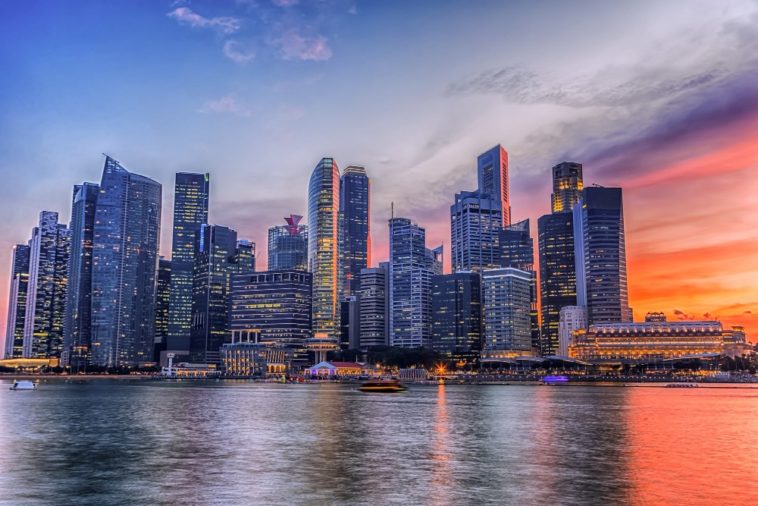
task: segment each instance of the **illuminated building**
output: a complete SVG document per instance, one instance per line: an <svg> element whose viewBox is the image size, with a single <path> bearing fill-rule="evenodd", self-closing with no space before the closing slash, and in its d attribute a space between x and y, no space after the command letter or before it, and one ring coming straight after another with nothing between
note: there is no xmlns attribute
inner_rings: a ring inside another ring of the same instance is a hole
<svg viewBox="0 0 758 506"><path fill-rule="evenodd" d="M566 212L572 211L574 205L579 201L583 187L582 164L574 162L562 162L552 167L553 183L553 191L551 195L551 208L553 213Z"/></svg>
<svg viewBox="0 0 758 506"><path fill-rule="evenodd" d="M432 279L432 348L435 352L447 355L452 358L467 360L472 360L477 356L481 346L482 333L481 328L482 318L481 295L481 287L479 274L474 272L457 272L452 274L442 275L435 275Z"/></svg>
<svg viewBox="0 0 758 506"><path fill-rule="evenodd" d="M365 370L364 367L360 364L352 362L328 362L324 361L314 365L306 370L308 375L315 376L337 377L346 376L359 376L363 374Z"/></svg>
<svg viewBox="0 0 758 506"><path fill-rule="evenodd" d="M632 312L628 304L627 276L622 192L621 188L608 188L592 186L584 189L579 203L575 205L573 214L575 254L577 304L586 307L588 324L632 322Z"/></svg>
<svg viewBox="0 0 758 506"><path fill-rule="evenodd" d="M195 258L196 239L201 226L208 223L209 195L209 173L180 173L175 174L175 183L172 236L172 274L169 309L169 335L166 345L167 350L181 356L185 356L189 353L193 295L193 273Z"/></svg>
<svg viewBox="0 0 758 506"><path fill-rule="evenodd" d="M582 306L566 306L560 309L559 330L559 340L560 344L558 354L563 357L568 356L569 346L573 344L573 340L574 332L587 327L586 309Z"/></svg>
<svg viewBox="0 0 758 506"><path fill-rule="evenodd" d="M89 361L91 338L92 265L95 213L100 185L85 182L81 185L74 186L70 227L71 233L71 241L68 271L68 281L64 328L64 341L62 357L62 364L79 368L86 365Z"/></svg>
<svg viewBox="0 0 758 506"><path fill-rule="evenodd" d="M6 323L6 330L4 359L23 357L23 338L29 275L30 245L16 244L13 250L11 271L10 290L8 301L8 311Z"/></svg>
<svg viewBox="0 0 758 506"><path fill-rule="evenodd" d="M502 226L507 226L511 224L511 216L509 192L508 165L508 155L505 149L500 145L498 145L478 156L477 161L478 189L479 193L486 194L499 203L501 210L500 214Z"/></svg>
<svg viewBox="0 0 758 506"><path fill-rule="evenodd" d="M575 331L575 344L569 347L569 354L572 358L595 363L611 362L634 363L652 363L663 360L691 358L704 358L720 355L732 355L744 353L748 349L744 334L737 330L725 330L719 321L679 321L673 322L648 321L640 323L611 323L590 325L588 329Z"/></svg>
<svg viewBox="0 0 758 506"><path fill-rule="evenodd" d="M467 191L455 194L455 203L450 207L451 223L451 262L453 271L477 271L488 268L500 267L499 232L502 226L502 203L489 195L477 191L471 192Z"/></svg>
<svg viewBox="0 0 758 506"><path fill-rule="evenodd" d="M389 300L389 284L388 279L389 263L383 263L377 268L365 268L361 270L359 299L360 343L361 349L387 345L389 332L388 324L389 320L388 312Z"/></svg>
<svg viewBox="0 0 758 506"><path fill-rule="evenodd" d="M66 225L58 223L58 212L41 211L39 221L39 225L33 229L30 243L29 270L23 340L23 358L43 358L60 357L63 347L63 328L64 324L68 265L70 246L70 233Z"/></svg>
<svg viewBox="0 0 758 506"><path fill-rule="evenodd" d="M308 256L308 239L307 226L299 224L303 216L291 215L284 218L287 224L282 226L276 226L268 228L268 270L307 270Z"/></svg>
<svg viewBox="0 0 758 506"><path fill-rule="evenodd" d="M482 290L484 333L482 358L503 357L513 353L527 355L532 353L532 341L530 309L531 301L532 273L511 267L487 270L482 272Z"/></svg>
<svg viewBox="0 0 758 506"><path fill-rule="evenodd" d="M307 343L316 355L316 361L321 361L325 359L327 351L336 349L339 335L338 260L338 240L340 197L340 181L339 170L335 161L331 158L322 158L314 170L309 181L308 200L308 260L309 270L312 274L312 320L313 339Z"/></svg>
<svg viewBox="0 0 758 506"><path fill-rule="evenodd" d="M93 238L91 353L92 363L99 366L136 366L141 363L153 361L155 296L161 218L162 188L160 184L146 177L129 172L114 159L106 157L96 208Z"/></svg>
<svg viewBox="0 0 758 506"><path fill-rule="evenodd" d="M342 297L348 297L355 294L358 290L361 269L366 268L370 263L370 250L371 246L370 227L370 182L364 167L348 166L344 171L341 178L339 206L340 211L339 242L339 265L340 287Z"/></svg>
<svg viewBox="0 0 758 506"><path fill-rule="evenodd" d="M239 377L262 377L268 374L285 374L290 370L292 359L292 350L287 348L277 346L270 343L258 343L251 341L236 341L222 345L221 352L222 362L226 376Z"/></svg>
<svg viewBox="0 0 758 506"><path fill-rule="evenodd" d="M158 360L162 352L166 350L169 328L171 273L172 262L160 256L159 261L157 277L155 319L154 356L155 360Z"/></svg>

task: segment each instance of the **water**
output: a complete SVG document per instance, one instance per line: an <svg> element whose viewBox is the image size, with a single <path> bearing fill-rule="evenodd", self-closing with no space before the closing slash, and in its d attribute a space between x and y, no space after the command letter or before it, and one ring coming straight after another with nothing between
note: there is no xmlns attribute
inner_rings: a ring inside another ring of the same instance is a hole
<svg viewBox="0 0 758 506"><path fill-rule="evenodd" d="M145 381L94 381L78 384L46 382L37 392L12 392L0 383L0 504L386 504L758 504L758 388L704 388L694 389L514 386L415 386L403 394L362 394L350 385L283 385L222 382L202 385Z"/></svg>

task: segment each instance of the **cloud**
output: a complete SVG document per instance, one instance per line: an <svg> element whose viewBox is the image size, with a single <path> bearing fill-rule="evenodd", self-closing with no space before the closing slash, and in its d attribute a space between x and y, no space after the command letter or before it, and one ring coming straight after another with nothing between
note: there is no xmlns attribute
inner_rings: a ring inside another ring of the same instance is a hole
<svg viewBox="0 0 758 506"><path fill-rule="evenodd" d="M251 107L238 101L235 95L229 94L221 98L205 102L198 112L205 113L216 113L223 114L225 113L232 114L243 117L249 117L253 115L253 111Z"/></svg>
<svg viewBox="0 0 758 506"><path fill-rule="evenodd" d="M283 59L288 60L319 61L324 61L331 58L332 52L325 37L320 35L312 36L306 36L302 35L296 30L289 30L277 38L273 39L272 44L278 48Z"/></svg>
<svg viewBox="0 0 758 506"><path fill-rule="evenodd" d="M245 48L242 44L237 41L229 39L225 42L223 48L223 52L226 57L237 63L245 63L255 58L256 54L254 50Z"/></svg>
<svg viewBox="0 0 758 506"><path fill-rule="evenodd" d="M279 7L291 7L296 5L300 2L297 0L272 0L275 5Z"/></svg>
<svg viewBox="0 0 758 506"><path fill-rule="evenodd" d="M241 27L241 22L238 18L225 16L208 18L196 13L187 7L178 7L166 15L173 18L180 24L187 25L196 28L208 28L213 29L223 34L228 35L238 31Z"/></svg>

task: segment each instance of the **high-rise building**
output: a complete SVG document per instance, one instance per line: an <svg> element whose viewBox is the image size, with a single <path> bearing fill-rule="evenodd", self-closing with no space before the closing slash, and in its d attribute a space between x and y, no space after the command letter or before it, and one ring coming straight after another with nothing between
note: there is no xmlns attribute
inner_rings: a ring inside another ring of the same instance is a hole
<svg viewBox="0 0 758 506"><path fill-rule="evenodd" d="M621 188L609 188L592 186L584 189L579 203L575 205L573 211L576 276L576 291L578 304L586 307L589 325L632 321L632 312L628 304L627 274L622 192Z"/></svg>
<svg viewBox="0 0 758 506"><path fill-rule="evenodd" d="M172 237L172 275L169 310L169 335L166 349L179 355L186 355L189 351L189 347L193 293L193 274L196 239L201 226L208 223L209 195L209 174L189 173L180 172L175 175L175 188Z"/></svg>
<svg viewBox="0 0 758 506"><path fill-rule="evenodd" d="M215 364L220 363L220 349L224 343L231 342L230 312L231 278L233 274L251 274L254 270L253 258L250 253L252 243L245 241L237 241L237 232L225 226L213 225L201 225L196 241L193 283L192 322L190 330L190 345L189 354L191 362Z"/></svg>
<svg viewBox="0 0 758 506"><path fill-rule="evenodd" d="M534 244L530 232L530 220L526 219L504 228L499 232L499 239L501 254L500 267L512 267L532 273L532 285L531 294L532 300L530 313L532 332L532 347L536 352L540 352L541 340L539 323L537 274L534 268Z"/></svg>
<svg viewBox="0 0 758 506"><path fill-rule="evenodd" d="M268 270L308 270L308 241L307 226L299 224L303 216L291 215L284 218L287 224L283 226L276 226L268 228Z"/></svg>
<svg viewBox="0 0 758 506"><path fill-rule="evenodd" d="M431 343L431 281L434 274L432 258L425 246L425 229L406 218L393 218L389 220L390 236L390 277L390 345L409 348L418 347L428 347Z"/></svg>
<svg viewBox="0 0 758 506"><path fill-rule="evenodd" d="M169 327L170 296L171 284L171 268L172 264L171 260L160 257L158 267L156 291L156 297L155 320L154 354L155 360L158 360L162 352L166 350L167 346Z"/></svg>
<svg viewBox="0 0 758 506"><path fill-rule="evenodd" d="M578 330L587 328L586 309L582 306L566 306L560 309L559 334L559 348L558 355L563 356L568 356L570 346L574 345L574 332Z"/></svg>
<svg viewBox="0 0 758 506"><path fill-rule="evenodd" d="M63 331L65 315L68 264L70 247L70 234L66 225L58 223L58 212L41 211L39 225L33 229L32 236L30 241L29 280L27 291L27 301L24 321L23 356L27 358L41 358L60 357L63 350Z"/></svg>
<svg viewBox="0 0 758 506"><path fill-rule="evenodd" d="M435 275L432 279L432 348L435 352L447 355L451 358L472 361L477 357L481 346L481 322L482 318L480 277L478 273L472 272L458 272L453 274L441 275Z"/></svg>
<svg viewBox="0 0 758 506"><path fill-rule="evenodd" d="M389 290L388 281L389 263L383 263L377 268L365 268L361 270L359 299L360 311L359 319L360 323L360 348L364 349L387 345L389 332L388 324Z"/></svg>
<svg viewBox="0 0 758 506"><path fill-rule="evenodd" d="M30 245L18 244L13 248L10 282L10 289L8 301L8 312L6 324L5 352L4 358L18 358L23 356L23 347L24 327L29 276Z"/></svg>
<svg viewBox="0 0 758 506"><path fill-rule="evenodd" d="M502 202L485 193L477 191L471 192L467 191L455 194L455 203L450 207L451 221L451 245L452 259L451 263L453 271L479 271L483 269L498 267L500 258L499 241L498 233L502 226Z"/></svg>
<svg viewBox="0 0 758 506"><path fill-rule="evenodd" d="M553 191L551 195L551 207L553 213L568 212L572 210L574 206L579 200L583 186L582 164L574 162L562 162L552 167L553 183Z"/></svg>
<svg viewBox="0 0 758 506"><path fill-rule="evenodd" d="M62 354L62 363L77 368L87 365L90 359L91 333L91 324L93 248L95 213L99 189L99 184L87 182L74 186L70 226L71 240L68 274L68 283L64 327L64 350Z"/></svg>
<svg viewBox="0 0 758 506"><path fill-rule="evenodd" d="M484 335L482 355L483 359L507 358L516 355L529 355L532 351L531 319L530 315L531 301L532 273L511 267L482 271L482 290L484 322Z"/></svg>
<svg viewBox="0 0 758 506"><path fill-rule="evenodd" d="M312 325L314 341L308 344L316 353L316 361L325 360L328 349L335 349L339 334L338 259L338 240L340 197L340 175L336 162L331 158L322 158L315 168L309 181L308 202L308 257L309 271L313 274Z"/></svg>
<svg viewBox="0 0 758 506"><path fill-rule="evenodd" d="M341 315L340 320L341 329L340 340L340 345L349 349L354 350L360 349L360 304L359 293L357 290L355 294L343 297L340 306Z"/></svg>
<svg viewBox="0 0 758 506"><path fill-rule="evenodd" d="M498 145L478 156L477 162L478 184L478 191L489 196L500 203L502 226L510 225L511 221L511 215L509 191L508 166L508 155L505 149L500 145Z"/></svg>
<svg viewBox="0 0 758 506"><path fill-rule="evenodd" d="M135 366L153 359L155 296L161 213L161 185L152 179L127 171L119 162L110 157L106 157L95 213L93 247L91 327L92 339L91 355L93 364L100 366Z"/></svg>
<svg viewBox="0 0 758 506"><path fill-rule="evenodd" d="M355 294L358 290L361 269L366 268L370 263L371 240L370 235L370 182L364 167L348 166L344 171L341 178L340 187L339 263L340 289L343 297L348 297Z"/></svg>

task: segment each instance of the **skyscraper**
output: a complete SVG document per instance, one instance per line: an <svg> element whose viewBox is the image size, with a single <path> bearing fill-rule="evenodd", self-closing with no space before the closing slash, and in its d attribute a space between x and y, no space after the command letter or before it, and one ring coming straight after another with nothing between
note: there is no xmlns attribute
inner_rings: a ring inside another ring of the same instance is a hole
<svg viewBox="0 0 758 506"><path fill-rule="evenodd" d="M530 316L532 273L511 267L482 271L482 289L484 309L484 344L482 352L482 358L500 358L528 354L532 351L531 320Z"/></svg>
<svg viewBox="0 0 758 506"><path fill-rule="evenodd" d="M338 240L340 197L340 181L339 170L335 161L331 158L323 158L316 166L310 178L308 196L308 256L309 271L313 274L312 326L314 340L322 341L309 343L317 353L317 360L325 358L325 351L335 347L339 334L338 262Z"/></svg>
<svg viewBox="0 0 758 506"><path fill-rule="evenodd" d="M92 279L92 362L99 366L135 366L142 362L152 360L154 331L155 294L161 212L161 185L149 178L129 172L116 160L106 157L95 213Z"/></svg>
<svg viewBox="0 0 758 506"><path fill-rule="evenodd" d="M481 348L481 322L482 316L480 275L474 272L458 272L453 274L441 275L435 275L432 279L432 348L435 352L447 355L451 358L473 361Z"/></svg>
<svg viewBox="0 0 758 506"><path fill-rule="evenodd" d="M578 304L586 307L588 324L618 323L632 321L632 312L628 304L627 276L622 192L621 188L592 187L584 188L580 201L573 208L577 298Z"/></svg>
<svg viewBox="0 0 758 506"><path fill-rule="evenodd" d="M573 333L578 330L587 328L586 310L584 306L566 306L560 309L559 334L559 339L560 343L559 348L558 355L563 356L568 356L569 352L569 347L574 344Z"/></svg>
<svg viewBox="0 0 758 506"><path fill-rule="evenodd" d="M489 195L491 198L500 203L502 226L510 225L511 221L510 199L509 194L508 163L508 155L505 149L500 144L478 156L477 162L478 184L478 192Z"/></svg>
<svg viewBox="0 0 758 506"><path fill-rule="evenodd" d="M431 281L434 274L432 262L425 245L425 229L406 218L393 218L389 220L390 236L389 252L390 256L390 345L409 348L422 346L427 347L431 344Z"/></svg>
<svg viewBox="0 0 758 506"><path fill-rule="evenodd" d="M307 270L308 260L308 241L307 226L298 224L303 217L295 214L284 218L287 224L283 226L276 226L268 228L268 270Z"/></svg>
<svg viewBox="0 0 758 506"><path fill-rule="evenodd" d="M17 358L23 356L23 347L24 327L29 275L30 245L16 244L13 249L10 282L10 289L8 301L8 309L4 358Z"/></svg>
<svg viewBox="0 0 758 506"><path fill-rule="evenodd" d="M389 331L388 327L389 319L388 311L389 301L389 284L388 280L389 268L389 263L383 263L377 268L365 268L361 270L359 301L360 309L360 349L387 345Z"/></svg>
<svg viewBox="0 0 758 506"><path fill-rule="evenodd" d="M564 212L569 212L579 200L583 186L582 164L574 162L562 162L552 167L553 181L553 191L551 197L551 207L553 213Z"/></svg>
<svg viewBox="0 0 758 506"><path fill-rule="evenodd" d="M166 350L185 356L189 350L190 328L191 324L193 273L196 238L201 226L208 223L209 193L209 174L181 173L175 175L175 195L173 215L172 246L172 276L169 311L169 335Z"/></svg>
<svg viewBox="0 0 758 506"><path fill-rule="evenodd" d="M63 347L63 331L65 311L68 263L70 246L70 234L66 225L58 223L58 212L41 211L39 225L33 229L30 242L29 281L27 291L27 301L24 321L23 356L27 358L39 358L60 357Z"/></svg>
<svg viewBox="0 0 758 506"><path fill-rule="evenodd" d="M343 172L340 183L339 244L339 263L340 289L343 297L348 297L355 294L359 287L360 271L370 265L370 250L371 246L370 229L370 182L364 167L348 166Z"/></svg>
<svg viewBox="0 0 758 506"><path fill-rule="evenodd" d="M81 185L74 185L70 226L71 236L71 243L68 270L68 283L64 327L64 351L62 355L62 363L78 368L88 364L90 357L91 336L92 270L95 213L99 189L99 184L86 182Z"/></svg>
<svg viewBox="0 0 758 506"><path fill-rule="evenodd" d="M166 351L168 336L171 281L171 261L160 256L159 261L157 277L156 294L154 351L154 358L157 362L161 356L161 352Z"/></svg>
<svg viewBox="0 0 758 506"><path fill-rule="evenodd" d="M467 271L498 267L500 258L498 233L502 226L502 203L488 194L477 191L473 192L467 191L455 194L455 203L450 207L451 223L451 250L452 258L451 263L453 271Z"/></svg>

